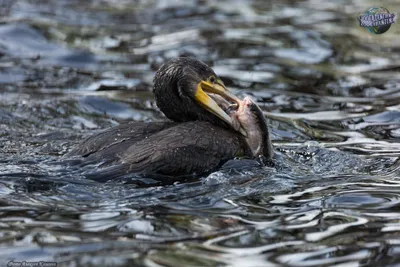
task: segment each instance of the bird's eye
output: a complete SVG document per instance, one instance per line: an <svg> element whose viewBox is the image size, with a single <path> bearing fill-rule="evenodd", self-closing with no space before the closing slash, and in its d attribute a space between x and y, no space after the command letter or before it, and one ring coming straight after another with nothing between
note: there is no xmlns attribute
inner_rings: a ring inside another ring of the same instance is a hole
<svg viewBox="0 0 400 267"><path fill-rule="evenodd" d="M209 80L211 83L215 83L216 82L216 78L213 76L212 75L209 79Z"/></svg>

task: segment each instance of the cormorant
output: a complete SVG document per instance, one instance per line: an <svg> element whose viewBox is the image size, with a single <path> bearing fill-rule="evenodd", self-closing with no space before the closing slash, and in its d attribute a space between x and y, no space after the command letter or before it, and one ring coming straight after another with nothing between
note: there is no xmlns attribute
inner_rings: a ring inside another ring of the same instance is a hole
<svg viewBox="0 0 400 267"><path fill-rule="evenodd" d="M154 91L156 103L160 110L172 121L158 122L133 122L123 123L88 138L70 152L67 156L83 156L87 162L98 162L101 168L96 173L101 175L101 180L107 180L133 173L142 176L159 176L172 181L178 177L190 175L197 175L214 170L226 161L240 156L257 157L262 156L269 160L273 154L273 150L270 140L266 121L259 107L247 97L242 101L228 91L220 78L203 62L187 57L179 57L164 63L157 72L154 79ZM100 175L88 176L94 179Z"/></svg>

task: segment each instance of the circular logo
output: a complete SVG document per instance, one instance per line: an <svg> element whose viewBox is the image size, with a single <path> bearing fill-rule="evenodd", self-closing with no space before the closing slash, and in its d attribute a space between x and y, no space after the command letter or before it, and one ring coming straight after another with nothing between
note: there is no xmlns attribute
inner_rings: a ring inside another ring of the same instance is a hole
<svg viewBox="0 0 400 267"><path fill-rule="evenodd" d="M386 8L382 7L370 7L365 13L365 14L359 17L360 22L360 26L365 27L370 32L374 34L380 34L384 33L389 30L391 26L395 21L396 14L391 14Z"/></svg>

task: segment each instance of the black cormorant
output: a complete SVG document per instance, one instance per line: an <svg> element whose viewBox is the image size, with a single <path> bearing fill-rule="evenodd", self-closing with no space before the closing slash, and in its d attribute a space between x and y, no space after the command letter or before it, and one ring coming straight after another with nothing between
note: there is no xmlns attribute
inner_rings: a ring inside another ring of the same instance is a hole
<svg viewBox="0 0 400 267"><path fill-rule="evenodd" d="M100 169L96 173L103 174L101 180L107 180L133 173L142 176L150 176L159 175L172 180L176 177L191 175L198 175L215 169L226 161L240 156L257 157L262 156L269 160L273 156L273 151L266 122L261 110L248 98L241 100L227 90L220 78L216 75L212 69L202 62L191 58L181 57L165 62L157 72L154 79L154 91L156 104L170 121L162 122L133 122L123 123L88 138L70 152L68 156L83 156L87 162L98 162Z"/></svg>

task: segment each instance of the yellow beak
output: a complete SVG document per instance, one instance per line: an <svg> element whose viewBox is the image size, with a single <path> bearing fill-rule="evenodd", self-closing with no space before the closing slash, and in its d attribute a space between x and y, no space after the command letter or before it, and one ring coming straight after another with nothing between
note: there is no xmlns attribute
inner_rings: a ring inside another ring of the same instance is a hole
<svg viewBox="0 0 400 267"><path fill-rule="evenodd" d="M206 93L211 93L219 95L226 99L234 102L239 105L241 101L240 99L228 91L224 85L219 83L210 83L205 81L201 81L198 85L195 95L195 100L204 108L208 111L219 117L219 118L227 123L234 128L232 120L230 116ZM245 136L248 134L241 128L238 130Z"/></svg>

